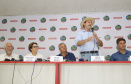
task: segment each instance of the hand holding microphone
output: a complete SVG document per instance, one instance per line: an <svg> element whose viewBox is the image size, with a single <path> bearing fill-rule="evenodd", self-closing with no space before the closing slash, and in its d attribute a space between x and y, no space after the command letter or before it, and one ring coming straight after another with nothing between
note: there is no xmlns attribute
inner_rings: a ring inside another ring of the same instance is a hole
<svg viewBox="0 0 131 84"><path fill-rule="evenodd" d="M97 34L94 32L94 28L91 28L91 30L93 34L94 37L97 38L98 38Z"/></svg>
<svg viewBox="0 0 131 84"><path fill-rule="evenodd" d="M98 37L96 33L94 31L93 35L97 40L98 38Z"/></svg>

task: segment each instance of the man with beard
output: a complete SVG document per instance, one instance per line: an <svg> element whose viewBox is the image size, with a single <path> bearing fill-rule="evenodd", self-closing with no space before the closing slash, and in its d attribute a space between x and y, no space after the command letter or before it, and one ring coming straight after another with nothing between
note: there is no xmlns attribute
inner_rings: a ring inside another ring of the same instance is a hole
<svg viewBox="0 0 131 84"><path fill-rule="evenodd" d="M118 38L116 42L117 44L118 51L115 53L111 55L110 61L128 61L129 56L131 56L131 51L127 50L126 49L126 40L123 38Z"/></svg>
<svg viewBox="0 0 131 84"><path fill-rule="evenodd" d="M95 21L95 19L90 17L88 17L82 20L80 25L83 30L76 35L75 40L76 44L80 49L81 58L85 60L91 61L91 56L99 56L99 52L97 51L99 51L98 46L102 47L103 46L103 42L99 39L98 35L94 32L92 26L94 25Z"/></svg>
<svg viewBox="0 0 131 84"><path fill-rule="evenodd" d="M12 53L13 51L13 47L12 43L8 43L10 42L6 43L4 46L4 49L6 53L0 55L0 61L4 61L5 59L12 60L12 59L19 60L19 55Z"/></svg>

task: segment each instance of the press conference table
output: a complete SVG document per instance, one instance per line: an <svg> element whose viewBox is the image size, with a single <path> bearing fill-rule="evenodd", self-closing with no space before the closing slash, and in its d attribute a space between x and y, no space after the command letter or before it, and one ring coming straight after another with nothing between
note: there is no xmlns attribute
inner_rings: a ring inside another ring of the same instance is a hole
<svg viewBox="0 0 131 84"><path fill-rule="evenodd" d="M32 84L131 84L131 62L129 61L123 62L125 61L113 62L108 61L102 62L34 62L36 63L32 62L21 62L17 61L16 63L14 62L1 61L0 64L0 84L27 84L31 84L31 77L34 67L34 72L32 78ZM13 73L14 71L14 75L13 77ZM35 65L35 67L33 66ZM12 82L13 80L13 83Z"/></svg>

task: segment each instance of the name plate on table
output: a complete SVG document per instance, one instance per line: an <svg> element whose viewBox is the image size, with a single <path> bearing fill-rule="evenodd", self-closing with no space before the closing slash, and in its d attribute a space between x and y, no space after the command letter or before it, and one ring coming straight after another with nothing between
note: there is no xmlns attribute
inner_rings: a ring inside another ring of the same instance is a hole
<svg viewBox="0 0 131 84"><path fill-rule="evenodd" d="M35 58L37 57L33 56L25 56L24 59L24 61L35 61Z"/></svg>
<svg viewBox="0 0 131 84"><path fill-rule="evenodd" d="M105 57L103 56L91 56L91 61L105 61Z"/></svg>
<svg viewBox="0 0 131 84"><path fill-rule="evenodd" d="M131 56L129 56L128 59L128 61L131 61Z"/></svg>
<svg viewBox="0 0 131 84"><path fill-rule="evenodd" d="M50 56L50 62L63 62L63 56Z"/></svg>

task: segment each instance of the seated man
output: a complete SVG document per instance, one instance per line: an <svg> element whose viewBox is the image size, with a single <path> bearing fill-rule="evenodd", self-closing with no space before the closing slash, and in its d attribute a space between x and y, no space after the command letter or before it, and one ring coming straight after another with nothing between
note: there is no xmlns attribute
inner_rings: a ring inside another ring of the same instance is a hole
<svg viewBox="0 0 131 84"><path fill-rule="evenodd" d="M10 42L6 43L4 46L4 49L6 53L0 55L0 61L4 61L6 59L11 60L12 59L19 60L19 55L12 53L13 51L13 47L12 43L8 43Z"/></svg>
<svg viewBox="0 0 131 84"><path fill-rule="evenodd" d="M110 61L128 61L128 57L131 56L131 51L126 50L126 40L122 38L118 38L116 42L117 43L118 51L115 53L111 55Z"/></svg>
<svg viewBox="0 0 131 84"><path fill-rule="evenodd" d="M60 53L60 54L56 56L63 56L63 60L64 59L72 61L76 61L76 59L73 53L67 52L67 48L65 44L64 43L60 43L58 47L59 47Z"/></svg>

